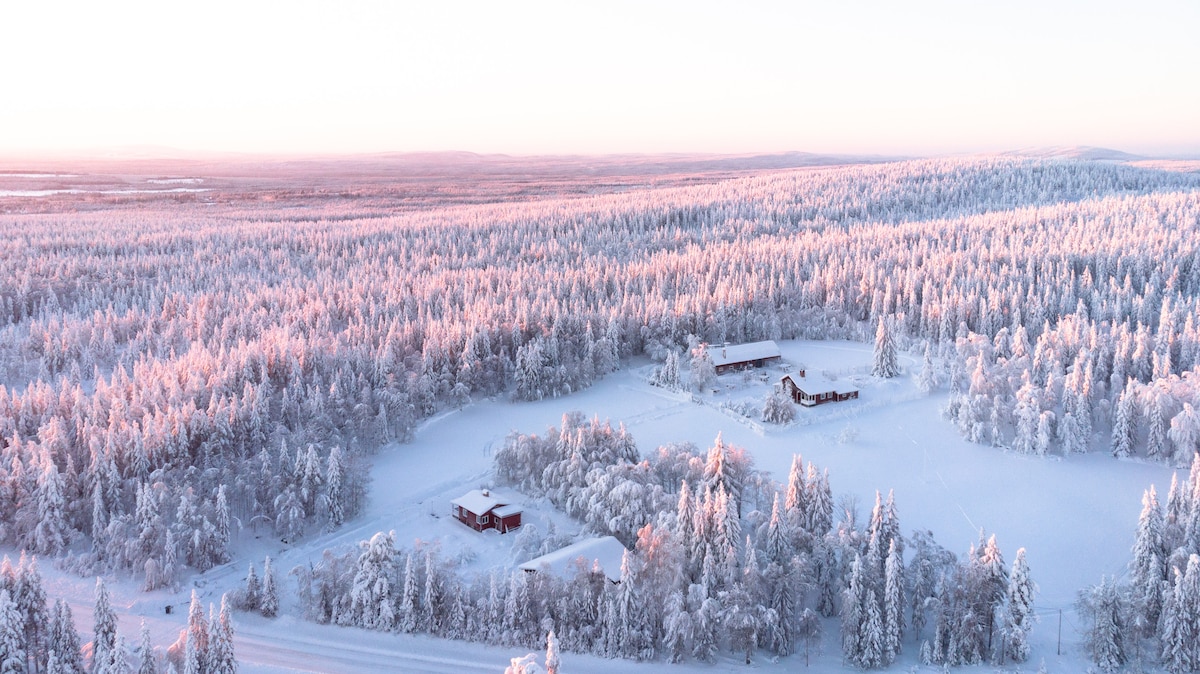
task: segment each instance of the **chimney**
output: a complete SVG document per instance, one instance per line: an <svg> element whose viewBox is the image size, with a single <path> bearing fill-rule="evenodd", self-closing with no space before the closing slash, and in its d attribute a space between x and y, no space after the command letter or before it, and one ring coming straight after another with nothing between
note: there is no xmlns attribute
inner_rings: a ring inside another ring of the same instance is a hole
<svg viewBox="0 0 1200 674"><path fill-rule="evenodd" d="M722 358L727 358L727 355L726 348L723 347L722 352Z"/></svg>
<svg viewBox="0 0 1200 674"><path fill-rule="evenodd" d="M483 489L481 492L483 496L487 497L491 495L488 489Z"/></svg>

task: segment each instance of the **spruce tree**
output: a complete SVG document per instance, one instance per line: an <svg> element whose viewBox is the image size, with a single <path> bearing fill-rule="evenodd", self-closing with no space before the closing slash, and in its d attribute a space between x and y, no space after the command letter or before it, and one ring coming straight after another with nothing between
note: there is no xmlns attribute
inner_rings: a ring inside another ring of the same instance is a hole
<svg viewBox="0 0 1200 674"><path fill-rule="evenodd" d="M1161 585L1165 581L1167 552L1164 546L1162 516L1155 489L1152 484L1143 496L1143 507L1140 515L1135 543L1132 550L1133 558L1130 563L1130 581L1133 598L1143 622L1139 629L1140 636L1146 636L1147 628L1157 624L1161 608Z"/></svg>
<svg viewBox="0 0 1200 674"><path fill-rule="evenodd" d="M12 595L13 600L22 619L22 632L25 649L28 655L36 661L44 661L46 654L47 640L47 629L50 621L47 614L46 597L37 563L36 557L28 557L23 551L19 564Z"/></svg>
<svg viewBox="0 0 1200 674"><path fill-rule="evenodd" d="M37 503L37 521L30 537L30 545L36 552L54 555L60 552L65 546L68 527L65 516L66 505L64 501L62 479L54 462L48 455L44 460L44 467L38 479L35 495Z"/></svg>
<svg viewBox="0 0 1200 674"><path fill-rule="evenodd" d="M260 613L265 617L272 618L277 614L279 603L278 593L274 571L271 562L271 557L265 557L262 586L262 593L259 606Z"/></svg>
<svg viewBox="0 0 1200 674"><path fill-rule="evenodd" d="M933 360L932 344L927 341L925 349L922 368L918 378L918 387L923 393L930 394L938 388L938 375Z"/></svg>
<svg viewBox="0 0 1200 674"><path fill-rule="evenodd" d="M158 674L158 668L153 646L150 635L149 628L143 617L141 624L141 632L140 636L141 640L139 651L139 663L137 674Z"/></svg>
<svg viewBox="0 0 1200 674"><path fill-rule="evenodd" d="M1024 662L1029 656L1028 636L1035 618L1033 611L1033 602L1036 586L1031 578L1024 547L1017 551L1009 576L1006 606L1005 635L1005 650L1007 658L1018 663Z"/></svg>
<svg viewBox="0 0 1200 674"><path fill-rule="evenodd" d="M108 661L115 646L117 629L116 614L112 607L109 595L102 578L97 577L95 591L95 603L93 617L93 663L102 663Z"/></svg>
<svg viewBox="0 0 1200 674"><path fill-rule="evenodd" d="M897 546L897 539L893 538L890 542L885 564L883 628L884 632L882 661L885 666L891 664L900 652L904 626L903 621L905 602L904 588L905 584L902 555Z"/></svg>
<svg viewBox="0 0 1200 674"><path fill-rule="evenodd" d="M209 644L205 674L237 674L237 665L233 649L233 630L227 597L223 594L219 614L215 616L210 616L209 630Z"/></svg>
<svg viewBox="0 0 1200 674"><path fill-rule="evenodd" d="M1136 409L1133 394L1128 383L1119 396L1114 417L1111 438L1112 453L1115 457L1122 458L1132 456L1136 439L1136 423L1135 419Z"/></svg>
<svg viewBox="0 0 1200 674"><path fill-rule="evenodd" d="M255 569L255 566L252 562L248 567L247 575L241 598L241 609L249 611L257 611L260 605L262 590L261 583Z"/></svg>
<svg viewBox="0 0 1200 674"><path fill-rule="evenodd" d="M184 674L206 674L205 668L208 662L209 638L207 623L197 592L192 590L186 633L186 643L184 657Z"/></svg>
<svg viewBox="0 0 1200 674"><path fill-rule="evenodd" d="M48 650L56 654L62 669L73 674L83 674L84 667L78 632L76 631L69 605L60 598L55 601L48 637Z"/></svg>
<svg viewBox="0 0 1200 674"><path fill-rule="evenodd" d="M872 371L872 376L886 378L896 377L899 373L899 364L890 321L880 316L876 333Z"/></svg>
<svg viewBox="0 0 1200 674"><path fill-rule="evenodd" d="M26 666L26 652L24 647L23 630L23 620L7 589L0 589L0 674L23 674Z"/></svg>

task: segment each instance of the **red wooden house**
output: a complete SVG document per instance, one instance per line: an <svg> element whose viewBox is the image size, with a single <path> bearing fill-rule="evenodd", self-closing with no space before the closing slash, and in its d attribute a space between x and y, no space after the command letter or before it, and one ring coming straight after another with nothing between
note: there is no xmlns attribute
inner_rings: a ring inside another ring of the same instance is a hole
<svg viewBox="0 0 1200 674"><path fill-rule="evenodd" d="M763 367L771 363L781 361L781 353L777 344L773 340L733 345L728 344L717 346L711 345L707 347L707 352L714 365L716 374L720 375L728 371L745 369L753 367Z"/></svg>
<svg viewBox="0 0 1200 674"><path fill-rule="evenodd" d="M803 406L814 406L830 402L844 401L859 398L859 389L847 383L831 381L825 377L817 376L809 377L805 376L805 371L801 370L795 375L786 375L781 379L781 384L795 402Z"/></svg>
<svg viewBox="0 0 1200 674"><path fill-rule="evenodd" d="M460 521L476 530L495 529L501 533L506 533L521 526L522 509L517 506L485 489L483 490L473 490L452 501L452 515Z"/></svg>

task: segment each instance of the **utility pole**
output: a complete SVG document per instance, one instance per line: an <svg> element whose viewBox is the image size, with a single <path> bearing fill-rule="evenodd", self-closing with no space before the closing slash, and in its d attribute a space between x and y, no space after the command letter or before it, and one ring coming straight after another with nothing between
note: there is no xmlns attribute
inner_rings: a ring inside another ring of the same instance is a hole
<svg viewBox="0 0 1200 674"><path fill-rule="evenodd" d="M1057 650L1057 654L1061 656L1061 644L1062 622L1062 608L1059 609L1058 631Z"/></svg>

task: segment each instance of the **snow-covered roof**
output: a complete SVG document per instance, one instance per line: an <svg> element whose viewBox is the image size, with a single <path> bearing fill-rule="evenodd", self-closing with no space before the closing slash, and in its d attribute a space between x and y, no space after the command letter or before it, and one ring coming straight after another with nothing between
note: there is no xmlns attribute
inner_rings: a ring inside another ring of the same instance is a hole
<svg viewBox="0 0 1200 674"><path fill-rule="evenodd" d="M516 514L524 512L521 506L514 504L510 504L497 507L493 511L496 516L504 518Z"/></svg>
<svg viewBox="0 0 1200 674"><path fill-rule="evenodd" d="M718 345L711 345L707 347L709 356L715 366L720 366L770 358L780 358L781 354L779 347L773 340L724 346Z"/></svg>
<svg viewBox="0 0 1200 674"><path fill-rule="evenodd" d="M511 500L498 497L496 494L487 490L478 490L473 490L462 496L452 501L452 505L457 505L474 514L481 515L488 512L498 506L505 505Z"/></svg>
<svg viewBox="0 0 1200 674"><path fill-rule="evenodd" d="M802 376L795 374L788 374L783 378L790 378L793 382L802 392L812 395L831 392L842 394L860 391L851 382L840 380L832 380L820 374L813 374Z"/></svg>
<svg viewBox="0 0 1200 674"><path fill-rule="evenodd" d="M586 568L591 568L596 563L611 582L620 581L623 556L627 548L613 536L587 539L539 557L520 565L520 569L528 571L539 571L545 569L561 577L566 578L573 576L576 568L575 561L582 558Z"/></svg>

